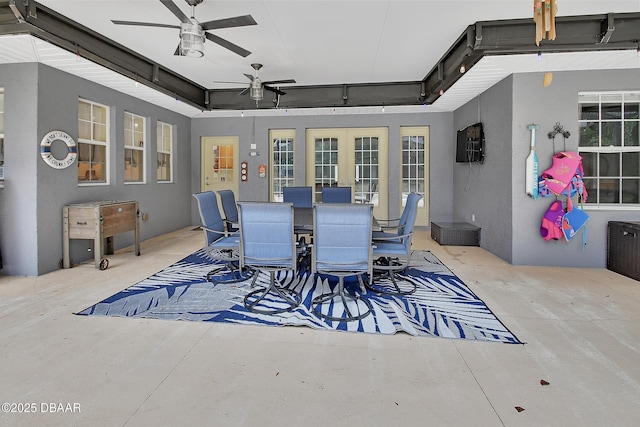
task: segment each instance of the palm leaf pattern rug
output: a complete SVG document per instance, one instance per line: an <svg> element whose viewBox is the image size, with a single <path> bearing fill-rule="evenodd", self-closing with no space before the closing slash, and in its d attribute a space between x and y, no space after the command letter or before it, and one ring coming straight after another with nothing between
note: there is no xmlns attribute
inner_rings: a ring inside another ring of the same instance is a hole
<svg viewBox="0 0 640 427"><path fill-rule="evenodd" d="M238 283L214 284L205 278L214 268L221 277L229 274L223 264L213 264L201 249L146 279L76 314L195 321L204 321L254 325L283 326L304 326L320 329L370 333L391 334L401 331L411 335L512 343L521 343L470 289L429 251L415 251L411 259L411 266L399 276L416 284L417 290L411 295L385 295L368 290L365 295L373 305L373 313L360 321L340 322L321 319L310 310L312 298L326 291L337 282L336 278L311 274L307 268L295 273L282 273L277 276L282 285L300 292L303 302L293 311L275 315L256 314L246 310L243 304L243 297L252 290L251 279ZM359 292L358 281L347 282L347 288L352 292ZM258 284L269 281L268 273L259 273Z"/></svg>

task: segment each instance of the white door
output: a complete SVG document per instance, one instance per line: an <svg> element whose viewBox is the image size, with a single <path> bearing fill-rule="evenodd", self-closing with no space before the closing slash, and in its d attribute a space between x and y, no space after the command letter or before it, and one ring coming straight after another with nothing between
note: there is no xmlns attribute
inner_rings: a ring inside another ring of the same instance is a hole
<svg viewBox="0 0 640 427"><path fill-rule="evenodd" d="M201 142L201 191L212 191L216 192L223 189L228 189L232 190L238 200L239 164L238 156L239 148L239 137L226 137L202 137Z"/></svg>
<svg viewBox="0 0 640 427"><path fill-rule="evenodd" d="M357 203L370 203L374 205L374 215L380 218L387 218L388 212L388 128L341 128L337 129L309 129L306 134L307 170L306 183L314 188L314 201L321 201L322 186L348 186L352 188L353 201Z"/></svg>

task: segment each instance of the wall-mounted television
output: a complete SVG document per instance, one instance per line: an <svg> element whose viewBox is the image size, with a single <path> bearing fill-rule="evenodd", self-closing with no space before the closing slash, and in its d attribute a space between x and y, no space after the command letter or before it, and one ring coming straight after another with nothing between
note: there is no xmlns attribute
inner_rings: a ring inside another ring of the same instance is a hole
<svg viewBox="0 0 640 427"><path fill-rule="evenodd" d="M478 162L482 163L484 160L484 136L482 123L480 122L468 126L465 128L457 131L456 162Z"/></svg>

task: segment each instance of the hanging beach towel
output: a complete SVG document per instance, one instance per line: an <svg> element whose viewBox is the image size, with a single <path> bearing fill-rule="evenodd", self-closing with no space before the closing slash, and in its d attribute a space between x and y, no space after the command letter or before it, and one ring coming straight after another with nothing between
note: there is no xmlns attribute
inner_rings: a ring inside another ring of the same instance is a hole
<svg viewBox="0 0 640 427"><path fill-rule="evenodd" d="M580 229L583 229L583 251L586 245L586 223L589 217L582 209L574 206L570 198L568 198L567 210L562 219L562 231L567 241L571 240L576 235Z"/></svg>

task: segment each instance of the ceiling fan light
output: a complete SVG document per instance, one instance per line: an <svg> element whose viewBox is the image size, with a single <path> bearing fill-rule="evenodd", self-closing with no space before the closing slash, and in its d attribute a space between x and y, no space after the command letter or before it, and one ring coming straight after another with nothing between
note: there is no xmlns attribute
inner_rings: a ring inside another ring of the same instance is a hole
<svg viewBox="0 0 640 427"><path fill-rule="evenodd" d="M263 88L262 83L258 78L253 78L255 79L251 82L250 89L250 95L253 100L258 101L263 99L264 92Z"/></svg>
<svg viewBox="0 0 640 427"><path fill-rule="evenodd" d="M180 42L180 51L182 56L201 58L204 54L204 45L205 37L204 32L200 26L196 24L181 23Z"/></svg>

